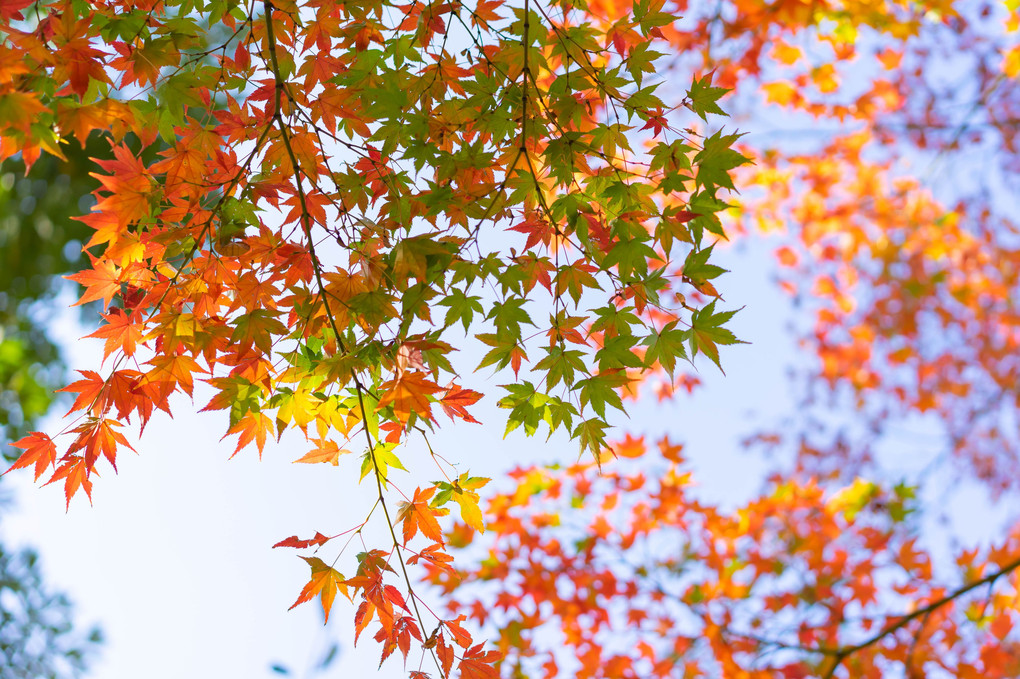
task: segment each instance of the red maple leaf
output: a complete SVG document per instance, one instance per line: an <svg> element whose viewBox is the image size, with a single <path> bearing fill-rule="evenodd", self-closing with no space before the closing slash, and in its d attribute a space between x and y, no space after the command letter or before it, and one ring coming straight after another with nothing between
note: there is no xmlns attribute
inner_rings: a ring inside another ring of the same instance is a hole
<svg viewBox="0 0 1020 679"><path fill-rule="evenodd" d="M273 548L282 547L290 547L299 549L303 549L312 546L321 546L331 539L317 531L313 538L304 540L300 539L296 536L292 536L281 541L273 545Z"/></svg>

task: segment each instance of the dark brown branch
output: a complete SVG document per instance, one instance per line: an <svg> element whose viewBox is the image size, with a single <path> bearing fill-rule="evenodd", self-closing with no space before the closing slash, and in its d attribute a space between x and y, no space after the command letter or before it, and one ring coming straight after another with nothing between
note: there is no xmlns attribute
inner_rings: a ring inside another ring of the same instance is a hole
<svg viewBox="0 0 1020 679"><path fill-rule="evenodd" d="M275 107L273 119L277 122L286 151L294 169L296 189L298 193L302 225L307 239L310 257L327 318L341 351L347 351L329 304L321 274L321 263L316 256L312 231L312 218L307 208L306 195L303 188L300 164L290 142L290 134L281 112L281 99L285 85L279 67L276 51L272 14L273 7L270 0L263 0L267 27L266 34L271 66L275 82ZM415 592L403 559L400 543L397 537L385 497L382 475L375 457L375 443L368 429L364 395L368 391L353 368L350 374L355 387L363 419L363 427L377 483L378 501L383 510L398 562L399 562L421 632L425 635L426 627L419 609ZM434 651L429 652L442 674L442 667Z"/></svg>
<svg viewBox="0 0 1020 679"><path fill-rule="evenodd" d="M808 646L725 629L722 633L756 642L764 646L824 656L832 659L832 663L823 675L823 679L831 679L845 660L853 654L877 643L918 619L927 620L933 612L946 605L985 585L993 586L997 580L1020 568L1020 556L992 574L963 586L947 595L909 613L893 616L896 620L863 641L850 646Z"/></svg>
<svg viewBox="0 0 1020 679"><path fill-rule="evenodd" d="M1000 578L1010 573L1020 567L1019 557L999 570L983 578L966 585L951 593L935 601L908 614L903 615L894 623L884 628L864 641L854 645L837 649L826 655L831 655L833 659L832 665L823 677L830 679L844 660L852 654L876 643L906 626L915 620L927 616L934 611L952 602L979 587L993 584Z"/></svg>

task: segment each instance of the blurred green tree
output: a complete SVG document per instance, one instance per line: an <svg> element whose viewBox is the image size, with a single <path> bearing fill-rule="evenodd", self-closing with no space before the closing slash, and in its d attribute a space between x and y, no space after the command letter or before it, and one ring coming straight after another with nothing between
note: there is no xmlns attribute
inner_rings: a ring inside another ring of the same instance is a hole
<svg viewBox="0 0 1020 679"><path fill-rule="evenodd" d="M66 369L52 331L55 305L49 303L61 291L61 275L81 268L81 243L88 230L71 217L88 209L75 197L87 195L97 182L88 175L85 151L73 144L67 146L67 163L52 157L41 158L26 177L22 163L9 161L0 175L0 442L15 440L24 434L54 404L56 389L63 385ZM62 679L81 676L102 637L97 628L83 630L75 626L70 602L64 594L51 591L43 581L36 553L29 549L12 550L0 542L0 675L5 679ZM18 451L5 446L5 456Z"/></svg>
<svg viewBox="0 0 1020 679"><path fill-rule="evenodd" d="M81 676L85 669L89 657L101 640L101 634L96 627L84 633L74 627L71 605L65 595L51 592L45 585L38 567L36 554L30 550L11 552L0 544L0 668L5 679L60 679Z"/></svg>
<svg viewBox="0 0 1020 679"><path fill-rule="evenodd" d="M87 210L88 205L79 205L79 196L87 196L97 183L87 172L86 151L72 144L66 147L67 163L50 156L40 160L26 177L23 164L17 161L6 163L0 178L0 439L15 440L24 434L30 424L47 412L54 400L54 390L65 384L65 368L51 333L54 305L48 303L61 289L61 275L81 269L81 244L89 229L71 218Z"/></svg>

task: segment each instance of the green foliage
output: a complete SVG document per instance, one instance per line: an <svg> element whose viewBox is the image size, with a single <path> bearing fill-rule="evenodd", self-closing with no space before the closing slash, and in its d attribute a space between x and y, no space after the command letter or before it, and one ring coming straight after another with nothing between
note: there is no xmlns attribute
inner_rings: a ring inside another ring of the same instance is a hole
<svg viewBox="0 0 1020 679"><path fill-rule="evenodd" d="M99 183L88 176L88 157L82 149L71 146L65 152L67 163L48 155L39 160L27 177L22 163L12 161L4 164L0 177L0 439L14 440L27 433L29 426L47 411L53 399L53 392L66 383L58 348L50 334L51 311L47 305L62 287L60 276L80 270L84 263L80 248L92 231L71 217L82 213L83 206L78 202ZM90 147L89 152L98 153L100 149Z"/></svg>
<svg viewBox="0 0 1020 679"><path fill-rule="evenodd" d="M0 545L0 675L7 679L70 679L82 676L89 661L102 639L97 628L84 633L75 630L72 624L72 609L65 596L49 592L42 582L36 555L32 551L10 552Z"/></svg>

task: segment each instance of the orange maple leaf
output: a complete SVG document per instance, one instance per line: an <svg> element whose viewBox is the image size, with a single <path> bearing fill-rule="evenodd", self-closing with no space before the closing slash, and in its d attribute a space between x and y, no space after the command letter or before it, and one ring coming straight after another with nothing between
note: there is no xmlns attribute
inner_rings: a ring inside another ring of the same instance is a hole
<svg viewBox="0 0 1020 679"><path fill-rule="evenodd" d="M262 412L248 412L235 423L222 438L235 434L239 434L239 439L232 457L253 441L257 444L260 460L268 435L272 432L273 426L272 420Z"/></svg>
<svg viewBox="0 0 1020 679"><path fill-rule="evenodd" d="M104 258L97 258L89 254L93 268L84 270L76 274L64 276L64 278L77 282L84 286L86 290L74 305L79 305L89 302L102 299L104 303L104 308L108 307L114 296L119 295L121 291L120 270L116 265Z"/></svg>
<svg viewBox="0 0 1020 679"><path fill-rule="evenodd" d="M321 595L321 601L326 621L328 620L332 604L338 591L350 599L344 576L317 557L301 557L311 566L311 578L302 590L298 598L289 610L312 599L317 595Z"/></svg>
<svg viewBox="0 0 1020 679"><path fill-rule="evenodd" d="M296 463L315 464L313 463L328 463L334 466L338 466L338 459L340 455L352 453L350 450L340 448L337 443L331 440L313 439L317 447L300 458L294 461Z"/></svg>
<svg viewBox="0 0 1020 679"><path fill-rule="evenodd" d="M114 350L123 350L127 356L133 356L137 343L141 342L143 337L144 319L143 314L138 311L128 314L117 308L113 308L109 314L100 314L108 323L86 337L92 337L105 338L104 353L104 361Z"/></svg>
<svg viewBox="0 0 1020 679"><path fill-rule="evenodd" d="M84 459L87 470L92 470L100 455L104 455L116 471L116 452L119 444L134 450L125 437L112 427L123 426L118 421L103 418L87 422L72 430L79 435L70 446L67 452L72 454L84 448L85 454Z"/></svg>
<svg viewBox="0 0 1020 679"><path fill-rule="evenodd" d="M635 438L628 432L624 440L612 443L612 451L619 456L627 458L638 458L645 454L645 447L644 436Z"/></svg>
<svg viewBox="0 0 1020 679"><path fill-rule="evenodd" d="M182 354L175 355L158 355L147 363L154 367L143 377L142 384L157 383L171 391L179 386L190 396L193 391L193 373L202 370L198 363L189 356Z"/></svg>
<svg viewBox="0 0 1020 679"><path fill-rule="evenodd" d="M476 3L476 7L472 17L472 25L479 25L484 29L488 29L488 23L493 22L500 21L503 17L494 11L504 4L503 0L480 0Z"/></svg>
<svg viewBox="0 0 1020 679"><path fill-rule="evenodd" d="M105 381L97 372L89 370L81 370L77 372L86 377L56 391L61 392L69 392L78 394L68 413L84 409L91 406L94 413L98 413L105 409L106 401L103 391L105 387Z"/></svg>
<svg viewBox="0 0 1020 679"><path fill-rule="evenodd" d="M444 677L448 678L450 674L455 657L455 651L453 646L447 643L444 635L440 632L437 636L436 652L441 664Z"/></svg>
<svg viewBox="0 0 1020 679"><path fill-rule="evenodd" d="M147 413L151 412L152 404L144 395L138 391L138 383L142 373L136 370L127 369L114 371L106 381L106 397L117 409L119 418L127 417L133 410L141 412L143 420L147 420Z"/></svg>
<svg viewBox="0 0 1020 679"><path fill-rule="evenodd" d="M65 481L66 508L69 509L70 500L80 488L84 489L91 504L91 495L92 483L89 478L90 474L96 472L89 470L83 457L75 455L67 455L48 481L43 485L48 485L62 479Z"/></svg>
<svg viewBox="0 0 1020 679"><path fill-rule="evenodd" d="M398 516L398 520L402 522L404 544L410 541L420 530L425 537L437 543L443 543L442 531L435 517L446 515L449 510L429 507L428 503L436 491L435 486L426 489L416 488L412 501L400 503Z"/></svg>
<svg viewBox="0 0 1020 679"><path fill-rule="evenodd" d="M462 614L455 619L442 621L442 625L448 629L455 642L463 648L467 648L470 646L472 639L471 635L464 629L460 623L466 619L466 616Z"/></svg>
<svg viewBox="0 0 1020 679"><path fill-rule="evenodd" d="M449 565L454 561L453 557L444 550L444 545L438 542L430 545L419 552L408 557L407 562L408 565L416 565L419 561L423 559L428 562L429 566L450 574L454 573L453 568Z"/></svg>
<svg viewBox="0 0 1020 679"><path fill-rule="evenodd" d="M381 627L375 637L376 641L383 642L383 648L380 666L398 646L403 655L405 663L410 649L410 643L412 636L419 642L423 641L417 624L411 616L402 616L394 622L392 627Z"/></svg>
<svg viewBox="0 0 1020 679"><path fill-rule="evenodd" d="M418 371L404 371L398 377L383 384L381 388L384 392L379 402L379 409L388 405L393 406L395 416L405 425L413 412L426 420L433 420L430 404L430 395L442 390L439 385L427 379L425 374Z"/></svg>
<svg viewBox="0 0 1020 679"><path fill-rule="evenodd" d="M484 644L478 644L465 651L459 666L461 679L498 679L499 674L494 664L503 657L499 651L482 651Z"/></svg>
<svg viewBox="0 0 1020 679"><path fill-rule="evenodd" d="M54 442L47 434L40 432L33 432L10 445L25 450L8 470L3 473L5 474L15 469L23 468L35 464L34 480L38 480L47 466L55 465L56 459L56 448Z"/></svg>

